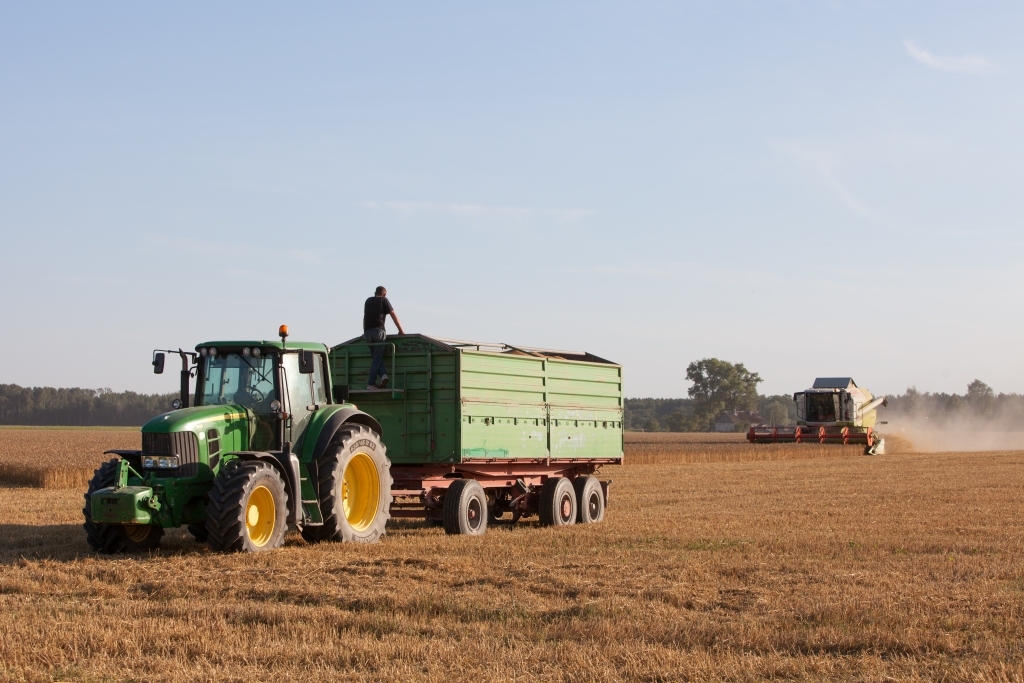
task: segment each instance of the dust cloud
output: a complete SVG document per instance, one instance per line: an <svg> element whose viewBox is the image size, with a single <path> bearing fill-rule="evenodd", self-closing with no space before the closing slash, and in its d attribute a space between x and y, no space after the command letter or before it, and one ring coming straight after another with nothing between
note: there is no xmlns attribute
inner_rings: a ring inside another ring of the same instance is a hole
<svg viewBox="0 0 1024 683"><path fill-rule="evenodd" d="M1000 420L965 417L953 420L933 421L926 418L904 418L890 419L888 424L878 426L877 430L885 438L888 451L890 442L900 452L936 453L941 452L988 451L1024 450L1024 432L1016 425L1007 425Z"/></svg>

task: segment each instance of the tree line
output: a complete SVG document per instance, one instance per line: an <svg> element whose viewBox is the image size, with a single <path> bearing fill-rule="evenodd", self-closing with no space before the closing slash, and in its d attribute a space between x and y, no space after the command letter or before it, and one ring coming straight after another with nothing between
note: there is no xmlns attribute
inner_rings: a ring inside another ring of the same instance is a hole
<svg viewBox="0 0 1024 683"><path fill-rule="evenodd" d="M146 395L128 391L115 393L110 388L98 389L34 387L23 387L13 384L0 384L0 424L12 425L83 426L140 426L154 416L170 410L172 401L178 393Z"/></svg>
<svg viewBox="0 0 1024 683"><path fill-rule="evenodd" d="M624 404L624 427L628 430L667 431L713 431L716 418L725 410L755 411L766 424L781 426L796 423L796 413L792 395L759 395L755 389L761 378L742 365L716 359L705 359L689 364L686 377L692 382L687 398L626 398ZM98 389L37 387L27 388L12 384L0 384L0 424L12 425L93 426L140 426L152 417L168 410L177 393L145 394ZM1024 395L996 393L984 382L976 380L969 384L965 394L927 393L910 386L904 394L889 397L888 407L879 409L880 420L916 419L932 421L936 424L951 424L961 421L983 422L994 428L1024 429Z"/></svg>

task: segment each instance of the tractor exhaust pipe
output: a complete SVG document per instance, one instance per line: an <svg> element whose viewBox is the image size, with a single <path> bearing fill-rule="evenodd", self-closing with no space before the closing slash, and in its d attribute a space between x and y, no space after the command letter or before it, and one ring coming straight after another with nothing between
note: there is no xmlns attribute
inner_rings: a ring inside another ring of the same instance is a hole
<svg viewBox="0 0 1024 683"><path fill-rule="evenodd" d="M182 408L186 408L190 407L189 399L190 395L190 379L191 373L189 367L189 354L183 351L179 348L178 352L181 358L182 364L182 369L180 375L180 399Z"/></svg>

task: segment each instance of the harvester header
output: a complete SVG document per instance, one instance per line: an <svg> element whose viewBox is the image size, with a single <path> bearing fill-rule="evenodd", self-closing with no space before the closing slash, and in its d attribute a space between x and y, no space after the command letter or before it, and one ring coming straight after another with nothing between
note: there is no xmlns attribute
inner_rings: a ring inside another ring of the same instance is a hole
<svg viewBox="0 0 1024 683"><path fill-rule="evenodd" d="M881 453L885 443L874 430L877 418L876 408L880 405L887 405L887 397L875 397L866 389L857 386L852 377L827 377L816 379L810 389L795 393L793 397L797 410L797 425L792 427L752 426L748 434L748 440L752 443L785 443L856 444L863 445L869 454Z"/></svg>

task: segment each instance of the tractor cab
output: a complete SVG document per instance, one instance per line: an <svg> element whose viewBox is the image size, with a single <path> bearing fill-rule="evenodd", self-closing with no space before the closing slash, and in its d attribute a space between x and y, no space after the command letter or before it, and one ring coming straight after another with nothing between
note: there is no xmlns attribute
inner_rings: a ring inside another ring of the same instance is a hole
<svg viewBox="0 0 1024 683"><path fill-rule="evenodd" d="M298 446L314 412L329 403L329 393L326 349L323 345L297 344L290 348L266 342L211 342L199 346L196 374L195 407L232 405L243 409L251 414L250 450L267 451L281 449L286 441Z"/></svg>

